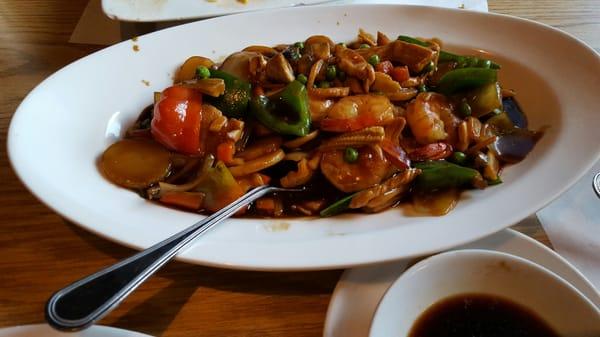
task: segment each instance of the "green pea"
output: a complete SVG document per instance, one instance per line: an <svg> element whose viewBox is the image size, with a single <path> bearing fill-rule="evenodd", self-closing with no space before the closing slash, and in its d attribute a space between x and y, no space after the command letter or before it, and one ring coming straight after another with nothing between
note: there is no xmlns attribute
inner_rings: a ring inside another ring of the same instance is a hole
<svg viewBox="0 0 600 337"><path fill-rule="evenodd" d="M297 74L296 80L305 85L307 82L307 77L303 74L299 74L298 76Z"/></svg>
<svg viewBox="0 0 600 337"><path fill-rule="evenodd" d="M432 61L426 65L423 69L424 74L425 73L428 73L434 70L435 70L435 65L433 61Z"/></svg>
<svg viewBox="0 0 600 337"><path fill-rule="evenodd" d="M199 66L196 70L196 74L199 79L205 79L210 77L210 71L207 67L203 66Z"/></svg>
<svg viewBox="0 0 600 337"><path fill-rule="evenodd" d="M459 106L459 113L461 116L461 117L465 118L471 115L472 113L472 109L470 105L465 101L462 101Z"/></svg>
<svg viewBox="0 0 600 337"><path fill-rule="evenodd" d="M330 84L328 81L320 81L319 83L318 81L317 87L320 88L330 88L331 85Z"/></svg>
<svg viewBox="0 0 600 337"><path fill-rule="evenodd" d="M482 68L491 68L492 64L493 63L489 60L482 59L478 61L478 66Z"/></svg>
<svg viewBox="0 0 600 337"><path fill-rule="evenodd" d="M344 160L349 163L352 163L358 160L359 153L358 152L355 148L349 147L347 147L344 152Z"/></svg>
<svg viewBox="0 0 600 337"><path fill-rule="evenodd" d="M467 157L465 153L458 151L457 151L453 153L450 159L451 159L451 161L459 165L463 165L466 163Z"/></svg>
<svg viewBox="0 0 600 337"><path fill-rule="evenodd" d="M346 79L346 73L343 71L338 71L337 74L338 79L341 81L345 81Z"/></svg>
<svg viewBox="0 0 600 337"><path fill-rule="evenodd" d="M378 65L380 63L380 59L378 55L376 54L372 54L368 59L368 63L374 66Z"/></svg>
<svg viewBox="0 0 600 337"><path fill-rule="evenodd" d="M370 47L370 45L368 44L362 44L358 47L361 49L369 49Z"/></svg>
<svg viewBox="0 0 600 337"><path fill-rule="evenodd" d="M332 81L336 78L337 74L337 67L334 65L328 65L326 71L326 78L328 81Z"/></svg>
<svg viewBox="0 0 600 337"><path fill-rule="evenodd" d="M428 89L426 85L422 84L418 86L418 91L419 93L426 92L427 92Z"/></svg>
<svg viewBox="0 0 600 337"><path fill-rule="evenodd" d="M304 43L299 41L299 42L294 43L294 46L299 49L301 50L304 49Z"/></svg>

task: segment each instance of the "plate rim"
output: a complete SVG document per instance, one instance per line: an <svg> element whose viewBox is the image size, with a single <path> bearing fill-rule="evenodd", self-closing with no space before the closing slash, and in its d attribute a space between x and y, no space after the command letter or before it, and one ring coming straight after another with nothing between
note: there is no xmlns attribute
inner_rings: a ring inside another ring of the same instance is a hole
<svg viewBox="0 0 600 337"><path fill-rule="evenodd" d="M99 57L110 50L128 42L127 40L115 45L101 50L76 61L62 68L47 78L35 87L20 104L11 121L8 132L7 143L7 154L12 167L18 178L34 196L61 216L95 234L134 249L142 249L150 245L141 245L121 239L112 233L102 232L93 225L85 223L74 218L70 212L68 207L63 210L59 203L54 201L49 201L43 198L44 192L37 191L26 180L18 166L24 164L17 160L14 137L15 130L14 121L22 110L25 103L56 76L69 67L85 61L88 56ZM206 258L191 254L185 254L178 256L179 260L208 266L247 270L275 270L280 271L334 269L351 266L359 266L396 260L400 257L389 254L384 257L378 256L363 257L334 262L326 262L299 260L292 265L272 260L266 261L262 260L229 262L225 260L216 260L212 257ZM583 41L571 35L556 28L530 20L497 13L473 12L458 9L413 5L399 5L379 4L375 5L363 4L330 6L339 8L372 7L392 8L398 10L404 8L413 8L446 12L461 12L477 16L495 16L528 23L543 29L549 30L575 41L583 48L594 55L600 62L600 55ZM594 164L600 157L600 148L594 158L589 158L578 174L569 176L566 183L552 195L540 199L527 208L538 210L557 198L576 183ZM479 232L466 238L430 249L411 254L405 254L402 258L418 256L431 253L476 240L489 235L490 230L485 233ZM317 7L295 7L293 8L281 8L258 12L252 12L240 14L246 16L262 15L280 12L308 10L313 10ZM507 216L503 226L498 226L495 230L500 230L530 215L528 211L520 211ZM171 30L184 29L200 22L193 22L145 35L148 36ZM202 23L217 20L227 19L222 17L202 21ZM327 241L341 238L328 238ZM366 235L370 233L360 233ZM322 238L318 240L326 240Z"/></svg>
<svg viewBox="0 0 600 337"><path fill-rule="evenodd" d="M141 23L158 23L176 21L180 21L204 19L227 15L232 15L265 10L291 8L303 6L310 6L337 2L338 0L297 0L293 3L289 3L281 6L276 4L272 6L258 7L247 9L242 8L238 9L225 10L214 10L203 13L190 14L179 16L174 16L170 17L162 15L146 16L131 16L131 12L125 13L127 15L121 15L124 13L116 12L110 7L115 0L101 0L101 5L102 11L108 18L122 22ZM274 3L278 0L270 0Z"/></svg>

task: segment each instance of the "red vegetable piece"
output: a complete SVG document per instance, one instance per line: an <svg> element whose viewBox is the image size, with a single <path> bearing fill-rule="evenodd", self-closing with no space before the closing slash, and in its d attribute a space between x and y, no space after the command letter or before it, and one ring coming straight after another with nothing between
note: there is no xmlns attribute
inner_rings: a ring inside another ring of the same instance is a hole
<svg viewBox="0 0 600 337"><path fill-rule="evenodd" d="M380 62L375 68L376 71L386 73L384 74L389 74L393 69L394 67L392 63L390 61L386 60L387 61Z"/></svg>
<svg viewBox="0 0 600 337"><path fill-rule="evenodd" d="M194 89L188 88L181 86L173 86L164 90L161 95L161 99L154 105L154 114L151 123L151 132L154 139L169 149L182 153L190 155L196 155L201 153L203 149L203 145L200 140L200 132L202 117L202 95Z"/></svg>
<svg viewBox="0 0 600 337"><path fill-rule="evenodd" d="M401 83L409 79L410 76L409 71L407 66L400 66L393 68L390 72L390 76L396 81Z"/></svg>

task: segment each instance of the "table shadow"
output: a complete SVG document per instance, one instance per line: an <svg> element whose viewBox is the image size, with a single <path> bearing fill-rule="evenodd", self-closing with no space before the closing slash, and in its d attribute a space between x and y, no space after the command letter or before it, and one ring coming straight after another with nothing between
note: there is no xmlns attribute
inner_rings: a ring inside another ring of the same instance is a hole
<svg viewBox="0 0 600 337"><path fill-rule="evenodd" d="M297 295L320 294L330 294L341 273L341 270L292 272L242 271L202 266L176 261L172 261L156 274L179 283L185 278L185 286L206 287L224 291L243 292L266 295ZM120 260L132 255L138 251L120 245L90 233L72 223L65 220L71 231L91 246L116 260Z"/></svg>

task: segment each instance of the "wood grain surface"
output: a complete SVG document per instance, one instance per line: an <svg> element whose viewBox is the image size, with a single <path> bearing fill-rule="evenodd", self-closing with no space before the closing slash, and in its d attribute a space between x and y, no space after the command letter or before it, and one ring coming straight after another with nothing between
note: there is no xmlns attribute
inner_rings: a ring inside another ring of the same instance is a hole
<svg viewBox="0 0 600 337"><path fill-rule="evenodd" d="M17 179L9 164L6 151L6 134L11 117L20 102L32 88L53 72L73 61L100 49L96 46L71 44L67 42L88 0L5 0L0 2L0 144L0 316L0 327L44 322L43 307L51 293L74 280L130 255L133 251L88 233L67 222L36 200ZM157 336L320 336L328 303L341 271L286 273L244 272L215 269L174 262L168 265L139 289L116 310L103 320L102 324L134 330ZM546 1L489 0L490 11L519 16L543 22L562 29L582 39L600 51L600 1ZM548 245L548 240L540 226L531 221L516 226L518 230Z"/></svg>

